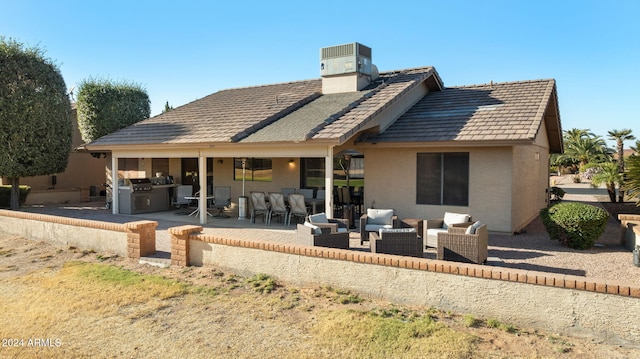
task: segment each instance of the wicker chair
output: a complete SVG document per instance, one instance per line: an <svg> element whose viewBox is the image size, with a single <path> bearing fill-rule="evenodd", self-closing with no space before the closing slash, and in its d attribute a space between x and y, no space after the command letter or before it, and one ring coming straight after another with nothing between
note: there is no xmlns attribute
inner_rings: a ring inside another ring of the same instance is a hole
<svg viewBox="0 0 640 359"><path fill-rule="evenodd" d="M333 248L349 249L349 232L332 232L331 227L317 227L317 230L310 226L302 224L297 224L296 239L296 244L311 246L317 246ZM320 233L317 232L318 229Z"/></svg>
<svg viewBox="0 0 640 359"><path fill-rule="evenodd" d="M446 212L444 218L436 219L428 219L424 221L424 229L423 238L425 247L430 247L437 248L437 235L441 232L447 232L447 228L450 226L459 227L464 227L465 229L473 223L471 215Z"/></svg>
<svg viewBox="0 0 640 359"><path fill-rule="evenodd" d="M361 246L364 241L369 241L369 237L370 233L379 231L382 228L400 228L400 222L397 215L395 215L393 209L372 209L367 209L367 214L363 214L360 218L360 228Z"/></svg>
<svg viewBox="0 0 640 359"><path fill-rule="evenodd" d="M452 226L448 228L447 232L438 233L437 246L437 260L449 260L482 264L486 263L488 255L488 231L485 223L475 229L475 233L471 234L466 233L467 227L456 227Z"/></svg>
<svg viewBox="0 0 640 359"><path fill-rule="evenodd" d="M348 232L348 220L340 218L327 218L325 212L314 214L307 216L308 221L312 224L322 228L326 227L331 229L331 232Z"/></svg>
<svg viewBox="0 0 640 359"><path fill-rule="evenodd" d="M374 232L371 237L371 253L381 253L417 257L423 257L423 242L414 228L403 228L399 229L381 229L379 233Z"/></svg>

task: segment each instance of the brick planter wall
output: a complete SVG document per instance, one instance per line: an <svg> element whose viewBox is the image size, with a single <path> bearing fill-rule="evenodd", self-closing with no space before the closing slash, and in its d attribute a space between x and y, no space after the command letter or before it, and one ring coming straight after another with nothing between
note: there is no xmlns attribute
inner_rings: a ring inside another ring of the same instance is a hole
<svg viewBox="0 0 640 359"><path fill-rule="evenodd" d="M158 223L154 221L139 221L135 222L130 222L125 224L127 236L127 240L128 254L129 258L138 259L141 257L152 255L156 253L156 228Z"/></svg>

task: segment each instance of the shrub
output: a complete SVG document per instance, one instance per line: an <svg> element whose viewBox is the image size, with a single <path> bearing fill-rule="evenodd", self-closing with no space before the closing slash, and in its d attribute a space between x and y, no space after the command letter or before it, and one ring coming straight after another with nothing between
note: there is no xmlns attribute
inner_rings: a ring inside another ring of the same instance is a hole
<svg viewBox="0 0 640 359"><path fill-rule="evenodd" d="M560 202L566 193L566 191L559 187L555 186L553 187L551 187L550 192L551 198L550 198L552 202Z"/></svg>
<svg viewBox="0 0 640 359"><path fill-rule="evenodd" d="M0 208L10 208L10 204L11 186L9 185L0 186ZM19 188L19 202L21 206L26 200L31 188L25 185L21 185Z"/></svg>
<svg viewBox="0 0 640 359"><path fill-rule="evenodd" d="M541 210L541 217L551 238L559 240L565 245L571 248L578 249L586 249L592 247L595 241L604 231L609 215L604 209L578 202L566 202L557 204Z"/></svg>

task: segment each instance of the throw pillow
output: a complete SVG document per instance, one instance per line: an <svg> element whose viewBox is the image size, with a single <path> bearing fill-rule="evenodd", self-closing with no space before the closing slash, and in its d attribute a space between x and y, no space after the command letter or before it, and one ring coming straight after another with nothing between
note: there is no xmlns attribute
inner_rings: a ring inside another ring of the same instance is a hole
<svg viewBox="0 0 640 359"><path fill-rule="evenodd" d="M475 229L473 225L471 225L466 228L465 234L475 234Z"/></svg>
<svg viewBox="0 0 640 359"><path fill-rule="evenodd" d="M466 229L465 234L476 234L477 229L483 224L482 222L478 221L477 221L471 225Z"/></svg>
<svg viewBox="0 0 640 359"><path fill-rule="evenodd" d="M311 223L329 223L327 217L325 213L319 213L308 216Z"/></svg>
<svg viewBox="0 0 640 359"><path fill-rule="evenodd" d="M477 229L483 225L483 223L479 221L477 221L470 227L473 227L474 235L477 231Z"/></svg>
<svg viewBox="0 0 640 359"><path fill-rule="evenodd" d="M368 224L391 225L393 214L394 216L394 209L367 209Z"/></svg>

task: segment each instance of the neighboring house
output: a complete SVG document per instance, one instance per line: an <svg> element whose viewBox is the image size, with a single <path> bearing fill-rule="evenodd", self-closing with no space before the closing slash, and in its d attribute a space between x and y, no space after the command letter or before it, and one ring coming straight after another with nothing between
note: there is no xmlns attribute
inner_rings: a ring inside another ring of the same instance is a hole
<svg viewBox="0 0 640 359"><path fill-rule="evenodd" d="M105 158L94 158L90 153L73 150L70 154L67 167L64 172L46 176L20 177L20 184L30 186L31 190L25 204L74 203L88 201L94 196L98 196L104 188L102 185L105 181L105 171L108 163ZM74 149L83 144L78 127L76 105L72 104L73 139L71 144ZM9 184L8 179L0 177L0 184Z"/></svg>
<svg viewBox="0 0 640 359"><path fill-rule="evenodd" d="M446 88L434 67L425 67L378 73L371 61L371 49L355 43L321 49L321 79L224 90L103 137L87 145L89 151L111 151L112 175L120 178L151 177L157 172L173 176L176 183L187 183L206 188L201 198L215 186L231 186L234 203L245 191L278 191L283 187L312 188L333 188L333 157L345 149L362 153L364 160L364 206L395 209L400 218L441 218L445 211L470 213L474 218L488 224L490 231L517 232L535 218L548 201L549 154L562 152L562 136L555 81L551 79ZM245 182L241 181L242 175L241 158L247 158ZM333 196L327 196L326 207L331 216ZM201 212L201 222L207 217Z"/></svg>

